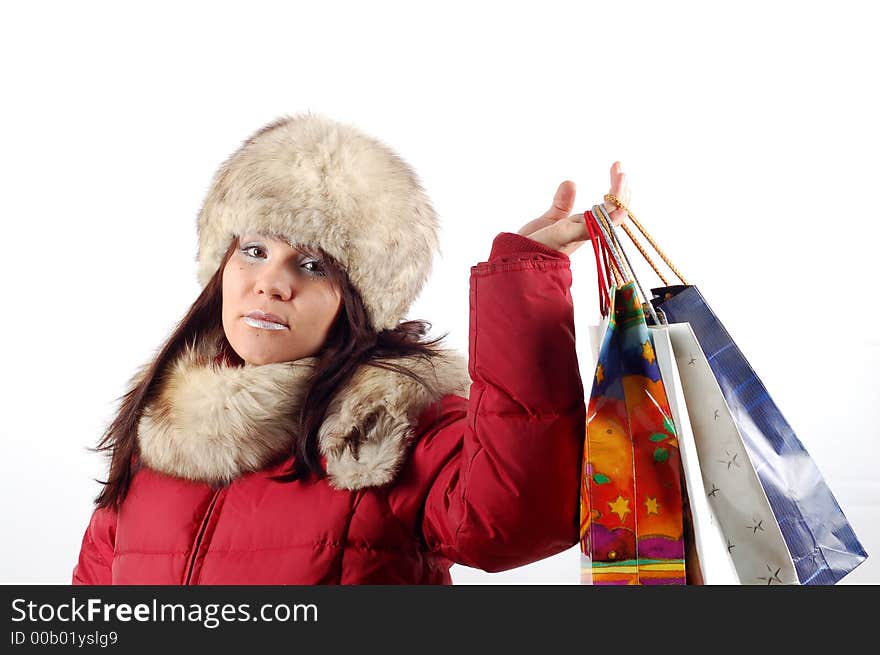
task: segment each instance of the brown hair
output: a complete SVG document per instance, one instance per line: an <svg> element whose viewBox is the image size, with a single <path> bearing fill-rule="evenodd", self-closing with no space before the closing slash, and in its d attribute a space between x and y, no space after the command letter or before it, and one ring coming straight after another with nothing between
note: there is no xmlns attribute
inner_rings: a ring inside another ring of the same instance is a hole
<svg viewBox="0 0 880 655"><path fill-rule="evenodd" d="M330 329L322 349L315 355L316 363L304 397L292 449L295 469L275 479L289 481L315 474L320 478L326 476L320 464L318 432L335 391L349 380L361 364L403 373L437 394L431 383L412 371L391 361L403 357L417 357L428 361L438 353L440 342L448 333L431 340L422 340L432 325L424 320L404 321L392 330L374 331L370 325L362 299L350 282L344 269L331 257L319 249L310 249L309 254L322 259L328 281L341 291L342 299L339 314ZM109 479L100 482L104 487L94 501L99 508L118 507L124 500L137 465L133 460L137 454L137 426L144 408L154 399L169 365L188 344L195 343L206 334L222 332L222 277L226 263L239 245L239 237L234 237L220 266L155 356L139 373L130 390L121 397L118 412L93 451L109 453ZM227 365L240 366L244 364L223 334L220 340L220 355Z"/></svg>

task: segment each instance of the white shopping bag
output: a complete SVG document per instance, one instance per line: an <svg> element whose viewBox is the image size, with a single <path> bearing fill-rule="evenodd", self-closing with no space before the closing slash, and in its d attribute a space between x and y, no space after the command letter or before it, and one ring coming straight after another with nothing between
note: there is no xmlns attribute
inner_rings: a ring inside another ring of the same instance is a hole
<svg viewBox="0 0 880 655"><path fill-rule="evenodd" d="M703 490L713 517L717 521L725 541L725 546L741 584L799 584L793 562L767 498L745 448L740 433L718 383L690 325L685 322L658 327L650 326L655 342L662 344L664 340L658 337L661 331L668 335L682 393L703 483ZM703 524L699 529L705 554L713 577L724 575L713 558L717 548L711 531ZM683 459L693 452L683 445L681 450ZM692 494L693 508L700 507ZM695 514L695 523L701 519Z"/></svg>
<svg viewBox="0 0 880 655"><path fill-rule="evenodd" d="M687 407L667 328L662 326L649 326L655 354L660 370L677 434L680 455L685 477L685 489L692 517L695 546L703 585L739 585L740 580L727 549L727 543L708 500Z"/></svg>

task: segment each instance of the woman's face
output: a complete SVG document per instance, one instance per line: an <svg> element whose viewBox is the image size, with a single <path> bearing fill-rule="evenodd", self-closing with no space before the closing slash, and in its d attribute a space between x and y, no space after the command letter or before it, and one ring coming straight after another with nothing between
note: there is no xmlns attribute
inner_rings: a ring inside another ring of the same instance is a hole
<svg viewBox="0 0 880 655"><path fill-rule="evenodd" d="M323 262L292 247L284 240L246 232L240 236L239 244L227 262L222 277L222 324L227 339L234 350L245 362L255 365L291 361L315 355L324 343L341 305L341 295L324 275ZM259 312L272 315L268 321Z"/></svg>

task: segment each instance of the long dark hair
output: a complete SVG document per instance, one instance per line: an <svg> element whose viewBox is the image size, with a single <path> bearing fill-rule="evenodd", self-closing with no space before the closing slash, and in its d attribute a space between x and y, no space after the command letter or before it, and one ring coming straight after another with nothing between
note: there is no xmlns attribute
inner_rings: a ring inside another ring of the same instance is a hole
<svg viewBox="0 0 880 655"><path fill-rule="evenodd" d="M440 352L440 343L449 333L430 340L424 340L432 324L423 320L404 321L392 330L375 331L370 325L363 301L342 267L331 257L319 249L309 249L307 254L322 259L328 280L341 292L342 300L340 310L321 349L316 355L316 364L308 385L297 421L299 428L293 441L294 469L275 479L289 481L313 474L320 478L324 477L318 445L318 432L333 394L350 379L359 366L368 365L405 374L437 394L432 384L408 368L392 362L402 357L414 357L428 361ZM94 502L98 508L118 507L124 499L136 468L133 461L137 453L137 427L144 408L155 398L169 365L188 344L194 344L208 334L220 334L220 356L227 365L241 366L245 363L233 350L222 331L222 277L226 263L239 246L239 237L234 237L218 269L154 357L133 379L131 389L119 398L119 411L93 451L108 453L110 462L108 480L99 482L104 486Z"/></svg>

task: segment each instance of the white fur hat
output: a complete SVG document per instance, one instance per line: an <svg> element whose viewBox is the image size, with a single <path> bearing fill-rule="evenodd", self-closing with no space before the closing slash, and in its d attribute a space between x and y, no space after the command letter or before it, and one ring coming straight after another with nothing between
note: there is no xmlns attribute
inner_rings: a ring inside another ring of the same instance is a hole
<svg viewBox="0 0 880 655"><path fill-rule="evenodd" d="M437 216L413 169L386 145L352 127L309 112L275 120L252 135L219 168L198 217L198 279L203 288L218 269L232 238L246 231L282 236L293 244L321 248L341 264L363 299L373 329L394 329L419 294L431 271L434 253L439 250Z"/></svg>

